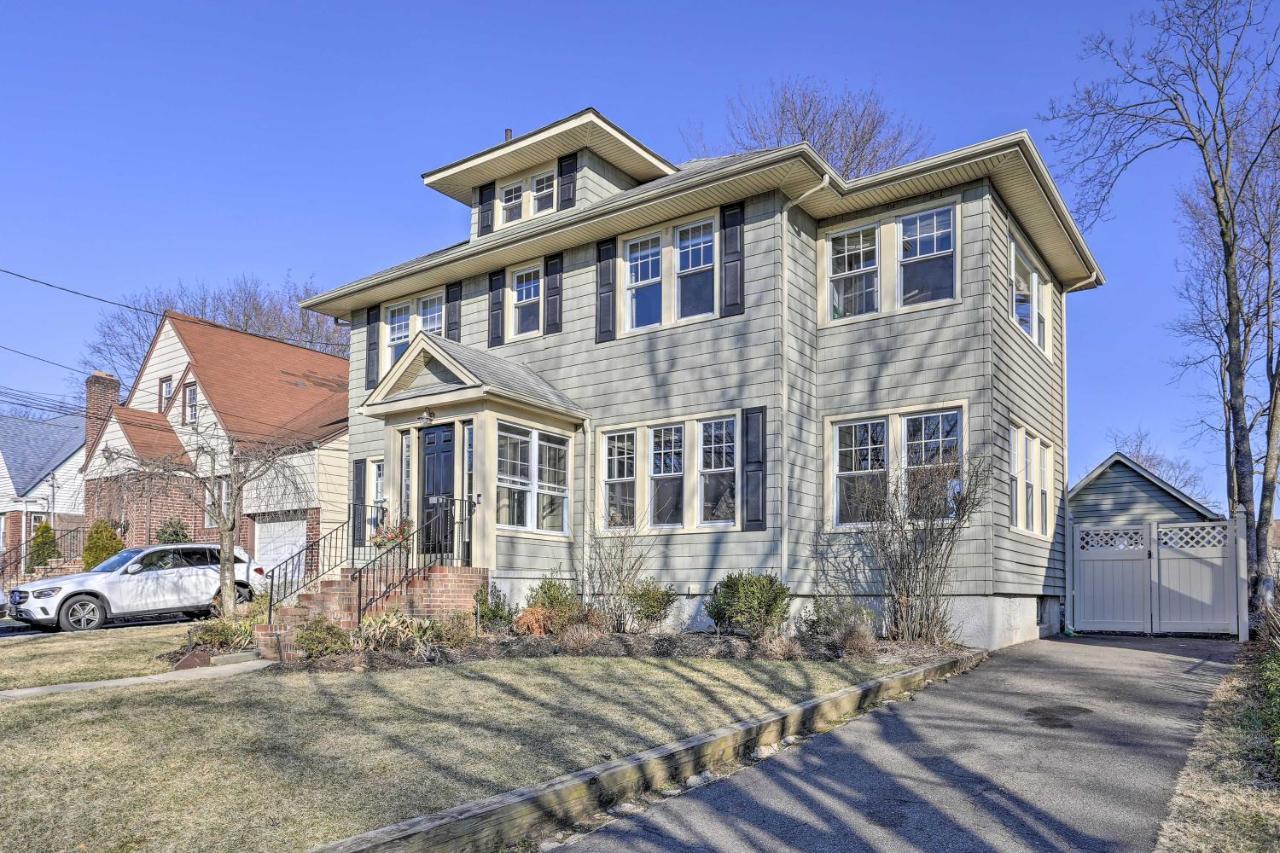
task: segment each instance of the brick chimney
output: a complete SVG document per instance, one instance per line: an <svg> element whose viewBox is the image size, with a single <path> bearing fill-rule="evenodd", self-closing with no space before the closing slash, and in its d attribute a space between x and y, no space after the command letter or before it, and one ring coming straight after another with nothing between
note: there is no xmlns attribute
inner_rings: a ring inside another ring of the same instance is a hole
<svg viewBox="0 0 1280 853"><path fill-rule="evenodd" d="M86 446L94 443L104 427L111 408L119 402L121 382L115 377L102 371L96 371L87 378L85 383L86 395L86 415L85 432Z"/></svg>

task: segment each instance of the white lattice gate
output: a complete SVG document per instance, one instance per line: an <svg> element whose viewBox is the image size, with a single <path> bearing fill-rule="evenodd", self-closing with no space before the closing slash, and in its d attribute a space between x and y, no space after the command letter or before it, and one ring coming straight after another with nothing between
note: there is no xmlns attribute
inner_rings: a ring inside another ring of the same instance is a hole
<svg viewBox="0 0 1280 853"><path fill-rule="evenodd" d="M1073 527L1073 623L1076 630L1171 633L1215 633L1238 634L1245 622L1243 561L1237 558L1236 521L1194 523L1155 523L1107 526L1086 525Z"/></svg>

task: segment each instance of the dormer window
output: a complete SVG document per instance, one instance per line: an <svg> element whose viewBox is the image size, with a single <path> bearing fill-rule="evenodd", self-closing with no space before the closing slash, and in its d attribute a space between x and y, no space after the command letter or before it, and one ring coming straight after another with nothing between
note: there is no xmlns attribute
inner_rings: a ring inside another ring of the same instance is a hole
<svg viewBox="0 0 1280 853"><path fill-rule="evenodd" d="M158 412L164 412L173 394L173 376L165 376L159 380L158 397Z"/></svg>
<svg viewBox="0 0 1280 853"><path fill-rule="evenodd" d="M501 192L503 215L503 223L510 223L521 219L523 203L523 186L520 182L503 188Z"/></svg>
<svg viewBox="0 0 1280 853"><path fill-rule="evenodd" d="M553 210L555 205L555 174L553 170L536 176L532 180L533 212L536 214Z"/></svg>

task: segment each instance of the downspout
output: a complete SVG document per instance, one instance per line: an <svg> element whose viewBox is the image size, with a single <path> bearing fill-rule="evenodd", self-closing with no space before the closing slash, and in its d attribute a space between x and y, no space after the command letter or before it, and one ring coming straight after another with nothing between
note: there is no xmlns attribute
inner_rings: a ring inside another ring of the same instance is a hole
<svg viewBox="0 0 1280 853"><path fill-rule="evenodd" d="M788 215L791 208L800 203L814 193L830 186L830 174L824 174L819 182L795 198L784 202L781 210L780 235L782 299L781 334L782 364L781 401L780 469L782 473L780 486L781 506L781 553L780 578L786 583L789 574L791 547L790 512L790 480L785 467L791 458L790 394L791 387L790 354L791 333L789 320L792 309L790 294L790 249Z"/></svg>

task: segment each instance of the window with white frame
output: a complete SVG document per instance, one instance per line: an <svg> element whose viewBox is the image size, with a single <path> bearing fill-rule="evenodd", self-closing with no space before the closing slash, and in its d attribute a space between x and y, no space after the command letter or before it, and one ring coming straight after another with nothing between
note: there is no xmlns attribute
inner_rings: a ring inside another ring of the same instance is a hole
<svg viewBox="0 0 1280 853"><path fill-rule="evenodd" d="M471 422L467 422L464 426L464 479L466 498L475 499L475 474L474 461L475 457L474 426Z"/></svg>
<svg viewBox="0 0 1280 853"><path fill-rule="evenodd" d="M629 528L635 526L636 480L636 432L632 430L605 435L604 459L605 523L608 528Z"/></svg>
<svg viewBox="0 0 1280 853"><path fill-rule="evenodd" d="M397 362L407 349L410 337L410 323L411 309L408 303L390 306L386 309L387 339L391 354L390 364Z"/></svg>
<svg viewBox="0 0 1280 853"><path fill-rule="evenodd" d="M1023 511L1025 527L1029 530L1035 530L1036 480L1035 457L1039 445L1035 438L1028 433L1024 433L1023 450L1023 467L1024 501Z"/></svg>
<svg viewBox="0 0 1280 853"><path fill-rule="evenodd" d="M412 432L407 430L400 433L400 499L399 514L401 519L408 519L412 514L413 483L412 472L413 459L412 448Z"/></svg>
<svg viewBox="0 0 1280 853"><path fill-rule="evenodd" d="M501 190L501 199L504 223L509 223L521 219L523 210L523 186L520 182L506 187Z"/></svg>
<svg viewBox="0 0 1280 853"><path fill-rule="evenodd" d="M684 427L680 425L668 425L651 428L650 433L651 466L650 473L650 506L651 524L655 527L678 527L684 524L684 477Z"/></svg>
<svg viewBox="0 0 1280 853"><path fill-rule="evenodd" d="M568 529L568 440L564 437L499 422L498 439L498 523L504 526L564 534Z"/></svg>
<svg viewBox="0 0 1280 853"><path fill-rule="evenodd" d="M955 280L953 210L950 206L903 216L899 219L902 251L899 268L901 305L907 306L954 298L956 294Z"/></svg>
<svg viewBox="0 0 1280 853"><path fill-rule="evenodd" d="M736 418L728 417L700 422L700 522L706 524L733 524L736 520Z"/></svg>
<svg viewBox="0 0 1280 853"><path fill-rule="evenodd" d="M555 171L550 171L532 178L531 187L533 206L533 210L535 214L553 210L555 205Z"/></svg>
<svg viewBox="0 0 1280 853"><path fill-rule="evenodd" d="M520 271L514 274L513 286L514 294L514 334L518 336L538 332L541 327L541 270L537 267Z"/></svg>
<svg viewBox="0 0 1280 853"><path fill-rule="evenodd" d="M1048 319L1053 290L1053 284L1039 272L1039 268L1031 259L1030 254L1018 239L1010 239L1010 308L1012 316L1018 326L1036 345L1043 352L1048 352Z"/></svg>
<svg viewBox="0 0 1280 853"><path fill-rule="evenodd" d="M715 310L714 253L714 227L712 222L708 221L682 226L676 229L675 242L677 257L677 302L679 319L684 319L712 314Z"/></svg>
<svg viewBox="0 0 1280 853"><path fill-rule="evenodd" d="M878 224L833 235L829 238L829 276L831 303L831 319L835 320L877 312L879 308L878 241Z"/></svg>
<svg viewBox="0 0 1280 853"><path fill-rule="evenodd" d="M443 336L445 332L444 318L445 308L444 292L438 291L422 298L419 302L419 313L422 331L434 335Z"/></svg>
<svg viewBox="0 0 1280 853"><path fill-rule="evenodd" d="M1009 525L1016 529L1019 525L1020 514L1019 507L1021 502L1019 491L1020 474L1019 461L1020 430L1016 427L1011 427L1009 437L1009 461L1008 484Z"/></svg>
<svg viewBox="0 0 1280 853"><path fill-rule="evenodd" d="M1051 448L1042 442L1039 446L1040 455L1039 478L1040 512L1039 527L1041 536L1047 536L1049 531L1049 484L1051 480L1050 465L1052 455Z"/></svg>
<svg viewBox="0 0 1280 853"><path fill-rule="evenodd" d="M181 423L185 425L194 425L198 423L198 392L196 383L190 382L183 386L182 412Z"/></svg>
<svg viewBox="0 0 1280 853"><path fill-rule="evenodd" d="M158 411L163 412L167 406L173 393L173 376L166 376L159 380L158 393Z"/></svg>
<svg viewBox="0 0 1280 853"><path fill-rule="evenodd" d="M886 419L878 418L835 425L836 454L835 509L834 517L837 525L855 524L874 520L878 508L888 497L887 448L888 427Z"/></svg>
<svg viewBox="0 0 1280 853"><path fill-rule="evenodd" d="M628 328L636 329L660 325L663 318L662 248L660 235L649 236L627 242L625 257L627 272L627 306Z"/></svg>
<svg viewBox="0 0 1280 853"><path fill-rule="evenodd" d="M1053 447L1031 431L1016 425L1010 427L1009 448L1009 525L1013 529L1046 537L1053 535L1053 508L1050 501L1050 492L1052 480Z"/></svg>
<svg viewBox="0 0 1280 853"><path fill-rule="evenodd" d="M906 497L908 511L916 518L942 517L954 512L954 499L959 490L962 443L961 413L958 408L910 415L903 417Z"/></svg>
<svg viewBox="0 0 1280 853"><path fill-rule="evenodd" d="M216 506L223 520L229 520L232 514L232 493L227 477L217 477L210 488L212 493L206 496L209 502L205 507L204 516L204 527L213 528L219 526L219 521L210 510Z"/></svg>

